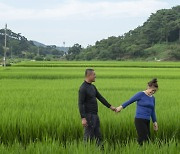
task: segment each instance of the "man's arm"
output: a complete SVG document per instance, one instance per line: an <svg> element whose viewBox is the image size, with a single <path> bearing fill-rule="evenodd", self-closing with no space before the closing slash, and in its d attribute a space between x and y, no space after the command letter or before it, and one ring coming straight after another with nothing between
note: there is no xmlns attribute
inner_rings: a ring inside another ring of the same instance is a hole
<svg viewBox="0 0 180 154"><path fill-rule="evenodd" d="M79 91L79 97L78 102L79 110L81 117L81 118L85 118L85 102L86 92L84 88L80 88Z"/></svg>
<svg viewBox="0 0 180 154"><path fill-rule="evenodd" d="M78 101L79 111L82 119L82 123L83 127L87 127L88 126L87 121L85 117L85 101L86 93L85 89L81 88L79 90L79 97Z"/></svg>
<svg viewBox="0 0 180 154"><path fill-rule="evenodd" d="M111 104L108 103L106 99L102 96L96 88L95 86L94 86L96 90L96 96L99 101L108 108L111 108Z"/></svg>

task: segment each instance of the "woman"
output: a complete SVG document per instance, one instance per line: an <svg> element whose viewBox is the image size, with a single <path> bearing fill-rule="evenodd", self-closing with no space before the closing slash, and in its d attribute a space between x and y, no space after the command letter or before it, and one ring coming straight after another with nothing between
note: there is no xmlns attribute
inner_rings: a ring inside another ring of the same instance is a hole
<svg viewBox="0 0 180 154"><path fill-rule="evenodd" d="M120 106L116 108L116 112L120 112L121 110L126 108L129 105L137 101L136 115L135 118L135 126L137 131L138 137L138 143L143 146L143 142L148 141L150 137L150 118L152 118L153 123L153 127L156 132L158 130L158 126L156 118L155 109L155 97L152 95L158 90L158 86L157 79L153 79L149 82L148 83L147 88L145 91L139 92L132 97L131 99Z"/></svg>

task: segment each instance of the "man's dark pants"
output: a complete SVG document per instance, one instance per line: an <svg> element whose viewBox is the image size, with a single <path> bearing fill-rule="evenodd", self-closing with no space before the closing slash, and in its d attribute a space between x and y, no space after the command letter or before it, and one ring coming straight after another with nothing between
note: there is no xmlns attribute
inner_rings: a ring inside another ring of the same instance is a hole
<svg viewBox="0 0 180 154"><path fill-rule="evenodd" d="M86 114L86 118L88 125L88 126L84 128L84 141L89 141L87 140L93 141L91 140L95 139L98 146L100 146L101 142L101 137L100 126L100 122L99 118L97 114Z"/></svg>

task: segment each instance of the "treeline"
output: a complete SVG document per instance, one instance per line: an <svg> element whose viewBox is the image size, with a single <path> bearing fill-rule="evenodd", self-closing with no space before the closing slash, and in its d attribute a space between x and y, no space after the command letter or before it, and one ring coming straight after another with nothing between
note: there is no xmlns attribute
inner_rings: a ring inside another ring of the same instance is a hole
<svg viewBox="0 0 180 154"><path fill-rule="evenodd" d="M180 6L176 6L171 9L163 9L158 11L150 16L148 20L142 25L133 30L131 30L123 35L117 37L113 36L96 42L95 45L84 48L80 45L76 44L70 48L66 48L65 47L66 51L54 45L50 46L42 45L40 43L33 41L29 41L23 36L19 33L17 34L13 32L9 29L7 31L7 48L8 46L7 55L8 58L22 58L40 60L59 60L63 59L72 60L127 60L131 59L132 60L136 59L141 60L180 60ZM0 29L0 58L2 59L4 52L4 29Z"/></svg>
<svg viewBox="0 0 180 154"><path fill-rule="evenodd" d="M65 53L64 51L57 49L59 48L54 45L50 46L39 46L35 45L33 41L28 41L28 39L23 36L22 37L20 33L17 34L13 32L9 29L7 29L7 50L6 54L8 58L22 58L40 60L44 60L59 59L63 57ZM4 29L0 29L0 57L3 57L4 53L4 46L5 38L4 40L5 35L5 31Z"/></svg>
<svg viewBox="0 0 180 154"><path fill-rule="evenodd" d="M148 20L141 26L137 27L137 28L126 33L122 36L116 37L113 36L96 42L94 46L89 46L86 48L82 48L81 45L77 44L70 48L67 56L66 56L68 60L116 60L139 59L148 59L152 60L152 59L175 60L180 60L180 6L176 6L171 9L163 9L158 11L150 16Z"/></svg>

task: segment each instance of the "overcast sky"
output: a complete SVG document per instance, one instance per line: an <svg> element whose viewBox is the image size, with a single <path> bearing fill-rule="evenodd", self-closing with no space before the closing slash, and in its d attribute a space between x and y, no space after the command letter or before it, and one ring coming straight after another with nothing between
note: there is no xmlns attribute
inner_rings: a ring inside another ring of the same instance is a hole
<svg viewBox="0 0 180 154"><path fill-rule="evenodd" d="M165 8L170 8L174 6L180 5L180 0L0 0L0 28L4 28L5 23L8 23L8 28L17 33L21 33L22 35L26 37L30 40L35 40L48 45L53 44L58 46L62 46L63 42L66 42L66 46L71 46L76 43L82 44L85 48L88 45L92 45L98 40L112 36L118 36L143 24L151 14L156 12L157 10Z"/></svg>

